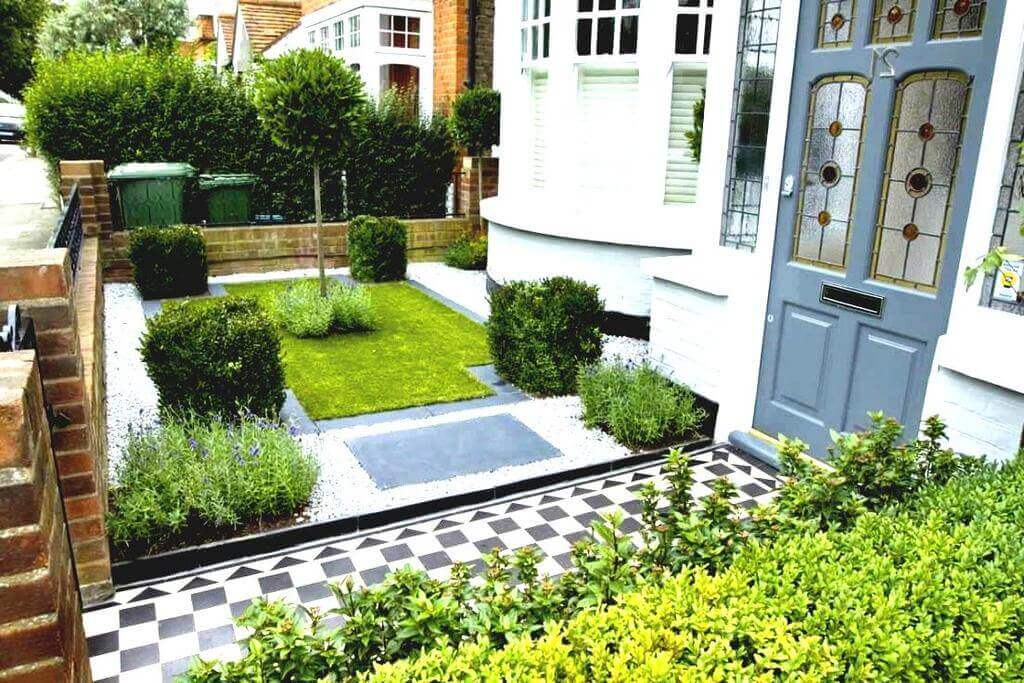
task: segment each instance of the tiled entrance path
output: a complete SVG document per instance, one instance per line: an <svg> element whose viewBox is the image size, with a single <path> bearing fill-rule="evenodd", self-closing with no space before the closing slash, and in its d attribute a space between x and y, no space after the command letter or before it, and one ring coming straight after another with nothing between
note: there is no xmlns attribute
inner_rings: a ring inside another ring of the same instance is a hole
<svg viewBox="0 0 1024 683"><path fill-rule="evenodd" d="M244 632L231 623L256 596L264 595L328 609L336 606L325 583L351 576L361 586L379 582L389 571L407 565L425 570L433 577L445 577L455 561L482 567L481 556L494 547L514 549L533 544L545 555L540 571L555 575L568 568L571 545L585 535L598 514L621 508L626 515L626 529L632 533L639 529L637 491L648 481L661 482L661 462L541 490L530 491L498 503L452 511L380 529L334 539L181 577L117 591L113 603L84 614L95 681L165 681L185 670L190 659L198 654L208 659L237 656ZM727 476L739 489L738 503L746 508L769 499L778 482L773 471L729 447L719 446L692 455L696 497L709 494L709 482Z"/></svg>

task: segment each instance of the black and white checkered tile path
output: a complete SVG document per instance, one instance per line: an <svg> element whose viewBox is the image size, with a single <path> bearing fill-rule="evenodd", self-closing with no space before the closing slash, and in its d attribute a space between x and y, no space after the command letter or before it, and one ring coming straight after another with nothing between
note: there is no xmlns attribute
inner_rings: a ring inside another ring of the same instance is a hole
<svg viewBox="0 0 1024 683"><path fill-rule="evenodd" d="M456 561L482 567L481 556L495 547L514 549L533 544L545 555L540 571L555 575L568 568L571 545L585 535L598 514L621 508L626 516L626 530L637 531L640 507L635 494L645 482L661 480L661 462L550 489L526 493L514 499L456 511L244 561L211 570L118 591L112 604L84 614L92 669L95 681L168 681L185 670L191 658L200 655L206 659L236 657L245 631L232 623L253 599L261 595L328 609L336 605L326 584L350 576L361 586L379 582L390 571L406 565L424 569L433 577L444 577ZM727 476L739 489L738 503L746 508L770 498L778 482L772 472L728 447L717 447L692 456L695 479L694 496L708 495L710 481Z"/></svg>

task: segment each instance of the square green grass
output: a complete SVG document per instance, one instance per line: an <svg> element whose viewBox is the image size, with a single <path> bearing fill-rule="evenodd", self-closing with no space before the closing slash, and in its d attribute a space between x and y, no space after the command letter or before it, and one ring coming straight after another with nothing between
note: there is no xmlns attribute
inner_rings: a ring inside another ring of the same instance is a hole
<svg viewBox="0 0 1024 683"><path fill-rule="evenodd" d="M366 284L379 321L379 329L371 332L349 333L314 339L300 339L282 330L282 351L287 386L292 389L310 417L319 420L489 396L494 392L470 373L466 367L490 363L490 358L485 331L483 327L405 283ZM254 296L270 311L276 295L289 285L288 281L226 285L229 294Z"/></svg>

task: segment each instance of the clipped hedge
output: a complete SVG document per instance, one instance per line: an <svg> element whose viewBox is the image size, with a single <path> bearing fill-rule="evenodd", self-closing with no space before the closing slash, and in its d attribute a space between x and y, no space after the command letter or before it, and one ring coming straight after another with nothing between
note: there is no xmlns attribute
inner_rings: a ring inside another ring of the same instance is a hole
<svg viewBox="0 0 1024 683"><path fill-rule="evenodd" d="M405 225L397 219L388 217L380 218L363 215L353 219L348 226L347 234L350 269L353 278L360 281L379 282L401 280L406 277L408 231Z"/></svg>
<svg viewBox="0 0 1024 683"><path fill-rule="evenodd" d="M200 230L193 226L175 226L171 227L141 227L129 232L129 258L131 262L135 284L144 299L171 298L205 293L207 289L208 266L206 245Z"/></svg>
<svg viewBox="0 0 1024 683"><path fill-rule="evenodd" d="M258 119L248 83L225 79L181 56L136 51L104 52L73 54L40 63L35 81L25 90L26 128L30 143L54 166L60 159L102 159L109 168L124 162L176 161L189 163L202 172L243 172L257 175L252 204L254 214L277 214L289 221L311 221L314 215L310 160L276 146ZM443 120L405 120L368 108L346 154L326 153L321 165L324 219L344 219L343 173L347 168L349 212L408 217L443 217L444 199L454 161L454 142Z"/></svg>
<svg viewBox="0 0 1024 683"><path fill-rule="evenodd" d="M487 324L488 339L497 372L504 378L527 392L540 395L564 395L575 391L578 367L596 362L601 357L602 339L599 327L603 314L603 305L597 287L565 277L554 277L538 282L519 281L506 284L491 296L491 316Z"/></svg>
<svg viewBox="0 0 1024 683"><path fill-rule="evenodd" d="M284 373L280 357L281 345L278 328L254 298L228 297L220 299L168 303L158 315L148 320L140 348L148 374L157 386L161 411L181 414L194 413L219 416L227 421L237 419L241 411L276 419L284 401Z"/></svg>
<svg viewBox="0 0 1024 683"><path fill-rule="evenodd" d="M360 679L373 682L528 680L590 681L631 680L1018 680L1024 667L1024 545L1020 529L1024 519L1024 467L1020 458L1001 472L990 469L924 490L907 510L863 514L850 530L785 535L773 543L754 543L740 553L732 567L715 576L688 568L660 585L653 583L621 597L617 606L584 612L562 625L551 623L540 637L519 639L500 649L483 642L428 651L417 659L382 666Z"/></svg>

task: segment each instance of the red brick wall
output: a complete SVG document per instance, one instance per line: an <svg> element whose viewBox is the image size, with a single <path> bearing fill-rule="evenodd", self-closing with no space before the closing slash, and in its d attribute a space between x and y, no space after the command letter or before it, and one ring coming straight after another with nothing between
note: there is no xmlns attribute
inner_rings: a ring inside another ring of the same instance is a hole
<svg viewBox="0 0 1024 683"><path fill-rule="evenodd" d="M260 272L315 267L316 261L315 224L287 224L264 226L215 227L204 228L203 233L207 246L209 268L212 275L248 272ZM403 221L409 229L408 257L410 261L440 260L446 248L460 235L471 230L470 221L460 218L448 219L416 219ZM131 282L131 267L127 257L128 232L117 231L103 245L104 280L108 281ZM348 266L347 249L347 223L329 223L324 226L325 261L328 267Z"/></svg>
<svg viewBox="0 0 1024 683"><path fill-rule="evenodd" d="M458 192L458 205L462 213L472 220L476 227L480 227L479 194L477 188L480 177L480 164L483 163L483 199L498 195L498 187L499 160L491 157L464 157L459 175Z"/></svg>
<svg viewBox="0 0 1024 683"><path fill-rule="evenodd" d="M72 282L69 257L66 248L12 252L0 257L0 306L19 303L25 314L33 318L36 327L39 369L45 396L61 424L52 433L52 443L57 462L83 599L87 603L106 598L112 591L109 555L104 516L107 508L106 492L107 470L102 438L96 431L102 405L95 405L94 383L86 381L86 366L80 337L76 289ZM83 254L93 253L91 267L84 259L81 268L96 270L95 254L98 250L93 246ZM89 373L97 373L94 361Z"/></svg>
<svg viewBox="0 0 1024 683"><path fill-rule="evenodd" d="M81 610L64 513L58 493L47 420L43 407L43 391L35 351L0 354L0 681L91 681Z"/></svg>
<svg viewBox="0 0 1024 683"><path fill-rule="evenodd" d="M468 33L468 0L434 0L434 109L439 112L448 112L451 101L462 89L468 73L469 46Z"/></svg>

